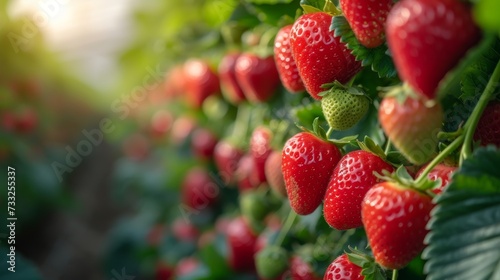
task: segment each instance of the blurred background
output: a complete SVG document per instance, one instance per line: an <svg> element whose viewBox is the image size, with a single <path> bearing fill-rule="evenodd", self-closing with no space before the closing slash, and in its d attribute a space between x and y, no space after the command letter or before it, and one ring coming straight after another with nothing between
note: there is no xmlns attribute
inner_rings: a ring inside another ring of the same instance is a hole
<svg viewBox="0 0 500 280"><path fill-rule="evenodd" d="M193 255L200 235L196 229L186 223L179 208L179 189L184 176L195 165L214 171L213 162L193 153L190 140L194 129L202 124L217 138L228 136L237 108L219 97L205 103L202 108L192 109L181 101L174 101L168 82L172 69L189 58L201 58L215 68L222 55L241 37L242 32L263 23L276 24L283 15L294 16L300 1L284 1L273 6L256 2L251 4L233 0L141 1L135 0L103 1L41 0L0 0L0 169L15 168L15 215L7 212L7 187L0 190L0 221L4 223L9 215L17 217L15 234L16 274L4 269L9 248L10 230L2 225L0 229L0 279L169 279L171 272L184 257ZM198 228L210 229L209 240L218 245L207 249L203 256L212 260L210 272L225 276L208 276L212 279L230 278L226 262L221 260L225 245L213 236L215 218L222 213L232 213L238 208L235 189L225 189L221 195L229 202L200 216L195 223ZM208 270L195 259L187 259L183 268L205 276ZM7 172L1 171L0 181L7 182Z"/></svg>
<svg viewBox="0 0 500 280"><path fill-rule="evenodd" d="M175 200L163 191L161 197L156 196L170 181L174 190L175 180L166 178L167 163L164 159L170 151L162 149L165 133L173 123L169 116L161 120L156 130L151 131L151 117L158 108L163 92L162 83L168 68L194 54L188 50L202 47L192 39L197 38L202 44L220 44L219 34L215 28L224 18L203 19L215 1L146 1L128 0L107 2L97 1L63 1L1 0L0 9L0 158L3 171L9 166L16 168L16 274L6 272L4 248L7 244L8 229L4 226L0 229L1 265L0 279L126 279L127 275L142 279L151 278L152 268L141 268L140 258L133 257L129 260L131 249L125 246L145 246L147 232L161 211L157 209L142 209L159 207ZM157 90L159 98L152 94L131 105L135 112L113 111L112 106L145 83ZM6 187L0 193L2 224L6 219ZM107 134L98 129L105 118L112 128ZM92 145L81 144L89 139L84 132L94 135ZM2 171L1 180L5 182L7 174ZM149 195L154 202L140 199ZM140 215L136 224L130 221ZM177 40L183 36L184 42ZM189 155L180 158L190 159Z"/></svg>

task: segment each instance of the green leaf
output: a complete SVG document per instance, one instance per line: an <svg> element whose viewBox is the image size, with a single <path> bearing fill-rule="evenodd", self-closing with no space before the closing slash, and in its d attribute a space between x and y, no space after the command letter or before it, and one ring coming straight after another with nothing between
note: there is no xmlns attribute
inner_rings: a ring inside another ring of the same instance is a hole
<svg viewBox="0 0 500 280"><path fill-rule="evenodd" d="M500 164L500 151L493 148L479 148L472 157L464 162L461 168L453 177L453 181L448 188L436 201L437 205L433 212L429 223L430 231L425 241L430 245L424 250L423 257L428 260L425 266L425 271L428 275L428 280L439 279L499 279L500 274L500 174L497 169Z"/></svg>
<svg viewBox="0 0 500 280"><path fill-rule="evenodd" d="M286 3L290 3L294 0L247 0L247 2L257 4L273 4Z"/></svg>
<svg viewBox="0 0 500 280"><path fill-rule="evenodd" d="M490 35L485 40L471 56L469 59L470 63L463 73L461 82L462 100L466 100L474 97L474 96L483 92L496 65L500 58L500 39L494 35ZM496 85L497 91L499 85Z"/></svg>
<svg viewBox="0 0 500 280"><path fill-rule="evenodd" d="M293 0L286 3L280 2L272 4L265 3L261 4L255 4L257 3L249 4L251 7L250 11L254 13L261 22L267 23L274 26L277 26L283 16L287 15L290 17L294 18L296 14L299 2L299 0Z"/></svg>
<svg viewBox="0 0 500 280"><path fill-rule="evenodd" d="M370 137L366 136L365 137L363 141L359 141L358 139L358 144L361 149L372 153L376 155L385 160L387 156L386 155L383 149L373 141Z"/></svg>
<svg viewBox="0 0 500 280"><path fill-rule="evenodd" d="M303 8L306 13L310 13L316 11L322 11L322 10L325 5L326 0L301 0L300 2L300 6Z"/></svg>
<svg viewBox="0 0 500 280"><path fill-rule="evenodd" d="M308 215L302 215L304 216L299 215L297 218L298 222L297 224L299 228L305 228L310 232L314 233L317 225L320 219L322 219L322 207L318 207L314 212Z"/></svg>
<svg viewBox="0 0 500 280"><path fill-rule="evenodd" d="M499 48L500 50L500 40L493 34L486 34L481 42L466 55L466 58L461 61L458 66L448 73L440 84L438 90L438 97L443 98L442 103L445 114L444 131L456 131L469 117L479 99L480 95L484 90L489 79L500 57Z"/></svg>
<svg viewBox="0 0 500 280"><path fill-rule="evenodd" d="M222 248L226 245L225 237L221 235L218 235L213 243L209 244L202 248L199 252L201 258L205 264L209 269L211 275L215 278L221 277L228 274L230 270L226 259L223 254L225 248Z"/></svg>
<svg viewBox="0 0 500 280"><path fill-rule="evenodd" d="M387 161L396 165L403 165L407 166L412 165L406 158L404 155L403 155L398 151L390 151L387 155Z"/></svg>
<svg viewBox="0 0 500 280"><path fill-rule="evenodd" d="M206 22L212 26L216 27L228 20L231 16L233 12L238 5L238 0L209 0L204 3L203 12L204 17Z"/></svg>
<svg viewBox="0 0 500 280"><path fill-rule="evenodd" d="M329 29L334 30L335 36L341 36L341 42L344 42L351 52L356 58L356 60L361 61L362 66L370 66L372 70L378 73L379 77L384 77L389 78L396 77L397 73L391 57L388 53L387 45L385 44L375 48L367 48L360 44L356 38L349 24L344 16L335 16L332 21L331 28Z"/></svg>
<svg viewBox="0 0 500 280"><path fill-rule="evenodd" d="M304 124L311 124L314 120L314 119L318 118L322 121L324 121L324 116L321 107L321 103L317 102L313 102L306 105L297 105L290 109L290 114L292 121L297 123Z"/></svg>

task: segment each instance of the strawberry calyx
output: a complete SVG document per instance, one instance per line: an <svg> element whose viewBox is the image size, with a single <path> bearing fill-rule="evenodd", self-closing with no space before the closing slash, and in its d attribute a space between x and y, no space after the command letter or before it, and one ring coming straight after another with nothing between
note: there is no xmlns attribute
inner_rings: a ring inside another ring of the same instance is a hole
<svg viewBox="0 0 500 280"><path fill-rule="evenodd" d="M379 90L385 91L384 97L394 97L397 101L400 104L404 104L407 98L418 99L424 99L424 97L416 92L409 84L405 82L401 85L399 85L388 87L379 88ZM425 102L424 103L426 107L431 107L435 105L437 101L433 99L429 99L425 98Z"/></svg>
<svg viewBox="0 0 500 280"><path fill-rule="evenodd" d="M327 83L320 86L328 90L323 91L317 95L323 97L330 94L334 94L340 91L346 92L350 94L368 97L364 91L360 86L351 86L350 83L346 84L347 85L342 84L338 81L334 81L333 83Z"/></svg>
<svg viewBox="0 0 500 280"><path fill-rule="evenodd" d="M320 139L334 144L340 149L346 145L350 144L355 145L356 145L356 141L358 137L358 135L347 136L340 139L331 139L329 138L331 134L333 131L331 128L327 131L323 130L325 129L319 125L319 117L316 117L313 122L312 127L313 129L311 130L307 128L296 123L296 126L303 131L306 132L310 133L314 135Z"/></svg>
<svg viewBox="0 0 500 280"><path fill-rule="evenodd" d="M382 280L386 279L385 272L380 265L378 265L373 257L368 255L361 251L356 249L357 248L348 247L351 252L345 252L348 258L351 263L362 268L361 274L367 279L374 280Z"/></svg>
<svg viewBox="0 0 500 280"><path fill-rule="evenodd" d="M329 14L333 16L339 15L343 14L342 13L335 5L331 0L325 0L325 4L322 8L314 6L310 4L309 5L309 1L302 1L301 6L304 11L305 14L315 13L320 12L324 12Z"/></svg>
<svg viewBox="0 0 500 280"><path fill-rule="evenodd" d="M440 178L434 181L430 180L427 176L423 177L419 177L417 180L412 178L407 169L402 165L395 171L396 172L391 173L386 170L383 170L381 175L377 172L372 173L378 178L387 182L391 182L397 185L398 187L412 189L421 193L429 196L434 197L435 195L431 190L436 188L440 186L442 182Z"/></svg>
<svg viewBox="0 0 500 280"><path fill-rule="evenodd" d="M387 155L384 150L369 137L365 135L365 138L361 141L357 140L357 143L359 147L363 150L374 154L379 157L383 160L386 161L387 159Z"/></svg>
<svg viewBox="0 0 500 280"><path fill-rule="evenodd" d="M319 125L319 117L316 117L313 122L312 126L312 130L309 129L296 123L296 126L302 131L310 133L314 135L320 139L324 141L328 141L327 133L324 129L324 128Z"/></svg>

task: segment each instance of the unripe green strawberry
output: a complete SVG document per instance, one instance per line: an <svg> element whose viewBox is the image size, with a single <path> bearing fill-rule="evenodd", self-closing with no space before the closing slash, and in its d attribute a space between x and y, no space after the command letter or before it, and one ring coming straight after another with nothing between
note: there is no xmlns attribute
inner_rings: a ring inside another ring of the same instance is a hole
<svg viewBox="0 0 500 280"><path fill-rule="evenodd" d="M265 279L273 279L279 276L287 269L288 265L288 258L286 250L278 246L271 246L265 248L256 254L256 264L257 272L259 276Z"/></svg>
<svg viewBox="0 0 500 280"><path fill-rule="evenodd" d="M269 208L264 196L260 193L253 191L255 192L249 192L245 193L240 196L240 204L242 215L246 217L251 220L258 221L264 219L269 212L268 208Z"/></svg>
<svg viewBox="0 0 500 280"><path fill-rule="evenodd" d="M366 113L369 107L369 102L367 97L357 92L350 92L349 90L337 88L328 92L328 93L323 96L321 103L323 113L330 127L335 130L346 130L357 124Z"/></svg>

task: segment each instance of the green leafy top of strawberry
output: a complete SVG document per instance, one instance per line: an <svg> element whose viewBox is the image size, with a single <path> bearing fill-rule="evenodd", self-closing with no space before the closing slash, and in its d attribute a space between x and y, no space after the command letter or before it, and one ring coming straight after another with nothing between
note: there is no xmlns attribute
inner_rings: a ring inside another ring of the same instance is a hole
<svg viewBox="0 0 500 280"><path fill-rule="evenodd" d="M408 171L404 166L400 166L394 173L390 173L383 169L383 174L374 173L376 174L374 175L386 181L395 183L399 186L405 188L410 188L426 194L432 197L435 195L431 190L441 185L441 180L439 177L437 180L433 181L427 178L424 178L418 181L412 178Z"/></svg>
<svg viewBox="0 0 500 280"><path fill-rule="evenodd" d="M370 152L376 155L385 161L387 158L387 156L384 150L369 137L367 136L366 135L362 142L358 140L357 143L360 148L365 151Z"/></svg>
<svg viewBox="0 0 500 280"><path fill-rule="evenodd" d="M388 47L384 44L374 48L368 48L359 43L354 34L349 24L344 16L337 16L332 19L331 30L334 30L334 36L340 36L341 42L345 43L347 47L356 58L356 60L361 61L361 66L371 66L372 70L378 73L379 77L393 78L397 76L397 72L391 57L388 53Z"/></svg>
<svg viewBox="0 0 500 280"><path fill-rule="evenodd" d="M340 11L331 0L327 0L323 1L319 0L301 0L300 4L305 13L325 12L334 16L342 13Z"/></svg>
<svg viewBox="0 0 500 280"><path fill-rule="evenodd" d="M349 136L339 139L329 139L329 134L328 132L324 130L324 128L320 126L319 122L319 118L318 117L314 119L312 126L312 130L308 129L305 127L298 124L296 124L297 127L302 130L302 131L311 133L320 139L326 141L328 141L334 144L338 147L341 148L345 145L350 144L355 144L356 138L357 140L358 135Z"/></svg>
<svg viewBox="0 0 500 280"><path fill-rule="evenodd" d="M361 275L363 275L365 280L382 280L386 279L385 272L375 261L373 257L368 255L361 251L356 248L349 247L350 252L346 252L347 257L350 262L362 268Z"/></svg>

